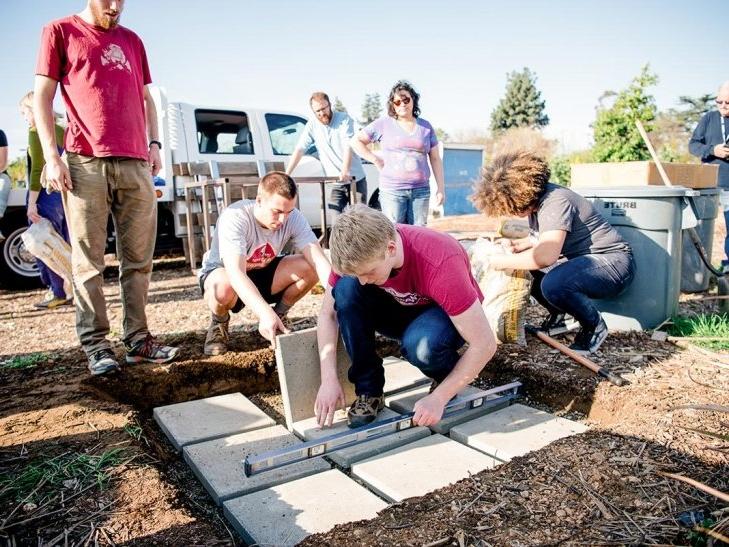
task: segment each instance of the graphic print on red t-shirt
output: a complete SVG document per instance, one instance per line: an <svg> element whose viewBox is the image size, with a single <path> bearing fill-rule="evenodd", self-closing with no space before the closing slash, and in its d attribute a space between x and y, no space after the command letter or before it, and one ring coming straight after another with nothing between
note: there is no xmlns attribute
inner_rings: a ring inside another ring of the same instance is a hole
<svg viewBox="0 0 729 547"><path fill-rule="evenodd" d="M413 292L404 293L396 291L395 289L382 285L381 288L392 296L398 302L403 305L408 305L412 306L419 305L424 305L430 303L431 299L423 295Z"/></svg>
<svg viewBox="0 0 729 547"><path fill-rule="evenodd" d="M122 48L116 44L111 44L103 50L101 57L101 62L102 66L111 65L111 69L126 70L131 73L132 71L130 64L126 57Z"/></svg>
<svg viewBox="0 0 729 547"><path fill-rule="evenodd" d="M255 248L251 253L247 260L247 269L263 268L275 258L276 254L274 249L269 242L266 243Z"/></svg>

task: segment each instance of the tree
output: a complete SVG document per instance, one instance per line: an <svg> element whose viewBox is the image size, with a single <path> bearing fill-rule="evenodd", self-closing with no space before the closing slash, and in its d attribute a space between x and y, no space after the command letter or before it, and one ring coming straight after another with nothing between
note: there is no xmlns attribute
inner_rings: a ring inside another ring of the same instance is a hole
<svg viewBox="0 0 729 547"><path fill-rule="evenodd" d="M652 130L657 111L654 97L646 92L647 88L658 83L657 74L651 73L649 65L645 65L638 76L634 78L628 88L617 93L612 106L607 107L601 104L597 109L597 117L593 126L594 140L593 156L596 162L610 162L644 160L650 159L650 154L635 124L636 120L640 120L648 133ZM610 96L607 92L603 97Z"/></svg>
<svg viewBox="0 0 729 547"><path fill-rule="evenodd" d="M491 116L491 130L496 133L515 127L528 127L535 128L544 127L549 123L549 119L545 112L545 101L541 99L541 92L536 89L536 75L526 67L520 72L514 71L507 75L507 82L505 94Z"/></svg>
<svg viewBox="0 0 729 547"><path fill-rule="evenodd" d="M381 99L379 93L372 94L366 94L361 113L362 118L360 122L363 126L367 125L378 118L382 115L382 108Z"/></svg>
<svg viewBox="0 0 729 547"><path fill-rule="evenodd" d="M437 127L439 128L435 128L437 138L439 142L446 142L450 140L450 136L443 128Z"/></svg>
<svg viewBox="0 0 729 547"><path fill-rule="evenodd" d="M686 107L678 113L687 131L693 132L694 129L703 115L712 109L716 96L712 94L705 94L698 97L680 96L678 101L680 106Z"/></svg>
<svg viewBox="0 0 729 547"><path fill-rule="evenodd" d="M347 113L347 110L345 106L342 102L339 97L335 97L333 108L334 111L338 111L342 112Z"/></svg>

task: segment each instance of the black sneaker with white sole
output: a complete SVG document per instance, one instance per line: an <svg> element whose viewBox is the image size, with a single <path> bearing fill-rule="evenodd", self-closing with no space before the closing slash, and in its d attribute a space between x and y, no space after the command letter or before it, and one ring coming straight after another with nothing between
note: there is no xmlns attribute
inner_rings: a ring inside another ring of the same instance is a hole
<svg viewBox="0 0 729 547"><path fill-rule="evenodd" d="M580 325L571 316L567 320L567 315L563 313L552 313L542 322L539 329L550 336L555 336L573 331L578 329Z"/></svg>
<svg viewBox="0 0 729 547"><path fill-rule="evenodd" d="M88 358L88 369L92 375L96 376L118 371L120 367L113 352L109 349L102 349L91 354Z"/></svg>
<svg viewBox="0 0 729 547"><path fill-rule="evenodd" d="M568 347L576 352L584 355L596 353L608 335L608 328L605 322L601 317L597 326L593 329L588 329L582 328L577 334L573 343Z"/></svg>

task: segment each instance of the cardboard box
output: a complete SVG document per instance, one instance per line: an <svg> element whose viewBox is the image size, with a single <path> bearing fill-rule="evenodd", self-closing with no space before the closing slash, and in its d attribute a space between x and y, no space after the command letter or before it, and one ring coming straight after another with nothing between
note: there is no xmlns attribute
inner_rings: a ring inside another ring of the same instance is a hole
<svg viewBox="0 0 729 547"><path fill-rule="evenodd" d="M664 185L656 164L651 161L635 161L629 162L595 163L573 164L571 168L571 187L625 186ZM718 176L718 166L705 164L663 163L664 168L672 184L689 188L716 188Z"/></svg>

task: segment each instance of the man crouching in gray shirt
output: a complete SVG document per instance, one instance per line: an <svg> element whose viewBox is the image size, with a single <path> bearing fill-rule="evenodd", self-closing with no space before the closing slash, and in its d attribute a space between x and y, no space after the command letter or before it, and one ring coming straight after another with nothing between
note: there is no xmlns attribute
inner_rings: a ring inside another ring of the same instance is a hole
<svg viewBox="0 0 729 547"><path fill-rule="evenodd" d="M305 295L320 280L324 287L331 272L331 267L305 217L296 207L297 188L293 178L282 172L270 172L260 180L256 200L242 200L231 205L221 214L215 229L210 250L204 255L199 277L199 285L212 316L204 347L205 355L217 355L226 352L229 338L229 311L236 313L247 305L259 319L259 333L274 345L277 332L288 332L281 319L295 303ZM282 250L291 239L298 255L280 256Z"/></svg>

